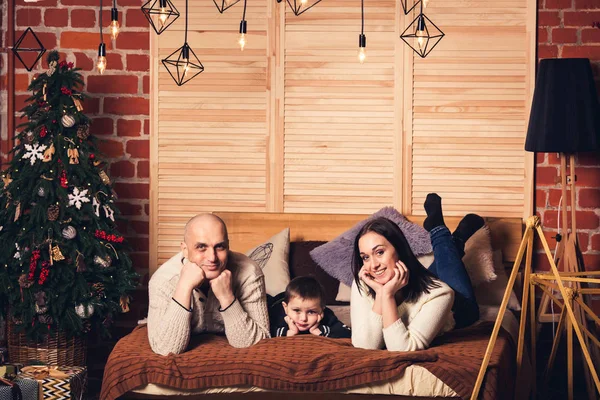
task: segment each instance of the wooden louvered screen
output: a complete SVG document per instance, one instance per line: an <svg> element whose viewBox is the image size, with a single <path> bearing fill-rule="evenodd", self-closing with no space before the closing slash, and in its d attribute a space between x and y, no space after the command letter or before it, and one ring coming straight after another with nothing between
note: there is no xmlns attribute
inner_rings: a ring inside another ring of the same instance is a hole
<svg viewBox="0 0 600 400"><path fill-rule="evenodd" d="M413 214L424 214L422 204L428 192L436 191L444 197L444 212L449 215L463 215L470 212L501 217L521 217L526 207L524 139L527 126L530 90L530 52L527 21L528 5L526 1L454 0L434 1L427 10L434 23L442 28L446 36L435 50L425 59L415 58L413 67L411 140L412 144L412 191L410 198Z"/></svg>
<svg viewBox="0 0 600 400"><path fill-rule="evenodd" d="M175 5L182 14L180 19L161 35L156 37L158 56L151 61L158 68L153 115L153 152L151 156L154 164L152 180L155 239L159 262L169 259L180 244L184 223L196 213L214 211L266 211L267 125L268 96L267 89L267 29L267 2L249 2L246 17L251 23L252 35L245 50L241 53L237 41L242 8L236 7L220 15L212 1L190 2L188 42L204 66L205 72L178 88L160 61L184 43L185 3L175 0Z"/></svg>
<svg viewBox="0 0 600 400"><path fill-rule="evenodd" d="M152 107L151 266L160 264L178 249L184 222L195 213L206 211L366 214L390 204L410 215L420 215L425 194L434 190L444 197L444 211L451 216L475 211L486 216L519 217L528 214L531 207L531 157L522 150L532 89L535 36L535 0L430 0L426 13L447 35L426 59L417 58L398 36L415 16L402 16L399 0L365 1L367 60L362 66L357 60L360 0L325 0L297 18L286 4L268 0L248 0L248 44L242 53L237 44L243 1L220 15L212 2L190 2L189 42L207 70L182 87L177 87L159 61L183 44L184 1L174 1L183 16L160 36L152 34Z"/></svg>
<svg viewBox="0 0 600 400"><path fill-rule="evenodd" d="M285 103L284 212L369 213L383 206L393 204L393 193L395 189L394 166L395 109L397 105L394 97L395 85L395 0L387 0L365 2L367 42L367 61L362 65L357 62L358 36L360 32L360 0L325 0L299 18L287 11L285 30Z"/></svg>

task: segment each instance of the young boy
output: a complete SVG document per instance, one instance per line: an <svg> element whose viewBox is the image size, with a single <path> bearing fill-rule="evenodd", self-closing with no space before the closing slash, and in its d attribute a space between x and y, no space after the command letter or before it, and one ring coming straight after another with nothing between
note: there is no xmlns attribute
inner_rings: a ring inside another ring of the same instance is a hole
<svg viewBox="0 0 600 400"><path fill-rule="evenodd" d="M322 287L313 276L296 277L288 284L285 291L274 297L268 296L271 337L284 336L294 336L300 334L312 334L318 336L324 336L332 338L351 338L351 330L341 322L330 309L325 306L325 297Z"/></svg>

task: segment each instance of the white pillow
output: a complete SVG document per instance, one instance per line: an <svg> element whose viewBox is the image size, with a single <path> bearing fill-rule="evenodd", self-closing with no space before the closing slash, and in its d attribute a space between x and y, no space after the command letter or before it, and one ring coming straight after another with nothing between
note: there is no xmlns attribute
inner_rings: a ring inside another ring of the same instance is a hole
<svg viewBox="0 0 600 400"><path fill-rule="evenodd" d="M274 296L284 291L290 279L288 260L290 244L290 229L286 228L263 243L248 251L246 255L254 261L262 270L265 277L266 292L270 295Z"/></svg>
<svg viewBox="0 0 600 400"><path fill-rule="evenodd" d="M502 259L502 253L500 249L493 252L494 267L497 279L491 282L485 282L475 288L475 293L478 304L485 305L499 306L501 304L508 282L508 278ZM508 308L512 310L519 311L522 309L520 303L513 289L509 298L508 304Z"/></svg>

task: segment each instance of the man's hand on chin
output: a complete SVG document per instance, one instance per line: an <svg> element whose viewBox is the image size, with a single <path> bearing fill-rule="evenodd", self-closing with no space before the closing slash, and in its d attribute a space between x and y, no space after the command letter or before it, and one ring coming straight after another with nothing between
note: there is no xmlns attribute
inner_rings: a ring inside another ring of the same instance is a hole
<svg viewBox="0 0 600 400"><path fill-rule="evenodd" d="M232 289L231 282L231 270L225 269L215 278L209 281L212 290L215 296L220 303L221 309L225 309L231 305L235 299Z"/></svg>

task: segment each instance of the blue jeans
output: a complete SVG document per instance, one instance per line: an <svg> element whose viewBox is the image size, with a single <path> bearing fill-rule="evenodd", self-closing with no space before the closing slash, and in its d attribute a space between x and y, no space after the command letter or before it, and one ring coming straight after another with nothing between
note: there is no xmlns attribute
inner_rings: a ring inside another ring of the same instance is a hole
<svg viewBox="0 0 600 400"><path fill-rule="evenodd" d="M434 261L428 270L435 275L454 290L455 294L454 303L452 309L457 328L461 328L469 326L479 319L479 310L471 282L464 265L462 261L462 257L453 240L449 230L444 224L431 229L430 234L434 256Z"/></svg>

